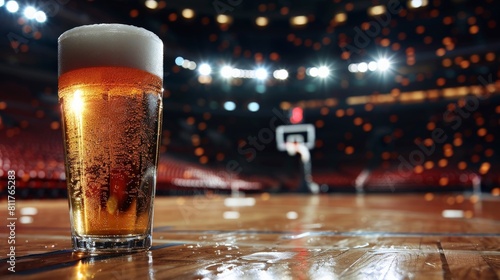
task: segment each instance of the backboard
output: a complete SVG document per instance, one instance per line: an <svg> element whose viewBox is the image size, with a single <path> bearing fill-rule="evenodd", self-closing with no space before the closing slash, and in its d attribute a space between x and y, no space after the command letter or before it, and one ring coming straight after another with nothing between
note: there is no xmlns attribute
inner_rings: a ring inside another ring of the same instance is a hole
<svg viewBox="0 0 500 280"><path fill-rule="evenodd" d="M314 125L310 124L298 124L296 125L284 125L276 127L276 141L278 150L283 151L287 151L286 143L303 143L309 149L313 149L315 144L315 129Z"/></svg>

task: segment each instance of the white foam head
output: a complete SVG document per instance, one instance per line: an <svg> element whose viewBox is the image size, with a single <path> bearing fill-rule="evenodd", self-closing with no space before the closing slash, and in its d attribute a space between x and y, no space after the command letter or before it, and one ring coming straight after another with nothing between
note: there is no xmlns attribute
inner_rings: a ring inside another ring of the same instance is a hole
<svg viewBox="0 0 500 280"><path fill-rule="evenodd" d="M143 70L162 78L163 78L163 43L155 34L145 29L129 25L117 24L96 24L77 27L67 31L60 36L58 40L58 46L59 76L69 71L81 68L101 66L118 66L135 68Z"/></svg>

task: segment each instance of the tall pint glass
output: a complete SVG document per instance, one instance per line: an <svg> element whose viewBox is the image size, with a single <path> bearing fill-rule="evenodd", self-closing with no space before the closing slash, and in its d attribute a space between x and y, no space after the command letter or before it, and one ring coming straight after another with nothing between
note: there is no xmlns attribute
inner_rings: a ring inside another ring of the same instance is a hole
<svg viewBox="0 0 500 280"><path fill-rule="evenodd" d="M159 136L161 132L162 105L163 43L156 35L142 28L119 24L98 24L78 27L65 32L59 37L58 46L59 77L58 93L62 111L68 193L73 249L77 251L90 253L139 251L150 249L152 240L153 203L155 194Z"/></svg>

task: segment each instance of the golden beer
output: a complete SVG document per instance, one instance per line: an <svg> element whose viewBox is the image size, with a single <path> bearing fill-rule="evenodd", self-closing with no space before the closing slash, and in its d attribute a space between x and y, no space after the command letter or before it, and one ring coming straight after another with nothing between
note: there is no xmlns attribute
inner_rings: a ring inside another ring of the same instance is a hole
<svg viewBox="0 0 500 280"><path fill-rule="evenodd" d="M59 40L59 99L62 111L68 191L74 250L95 253L102 251L130 251L148 249L151 245L152 219L158 157L158 147L162 114L162 80L158 65L163 60L162 51L159 56L144 55L136 51L149 52L162 50L162 44L156 36L151 37L148 31L132 26L116 25L96 25L77 28L74 34L63 34ZM134 40L135 46L121 46L126 40ZM138 60L137 56L142 57L143 61ZM112 48L124 48L117 51ZM146 41L143 45L138 40ZM97 50L99 54L91 54Z"/></svg>

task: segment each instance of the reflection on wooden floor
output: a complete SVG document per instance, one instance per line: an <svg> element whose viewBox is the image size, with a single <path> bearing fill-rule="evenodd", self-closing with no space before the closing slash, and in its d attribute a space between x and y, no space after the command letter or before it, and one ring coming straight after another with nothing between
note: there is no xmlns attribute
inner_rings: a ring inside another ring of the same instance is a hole
<svg viewBox="0 0 500 280"><path fill-rule="evenodd" d="M16 216L20 222L23 212L25 224L16 223L16 254L15 273L9 272L6 256L8 233L2 230L2 258L0 264L0 276L27 279L271 279L500 279L500 198L484 195L483 197L451 194L375 195L330 195L326 196L288 195L275 196L265 193L242 199L236 199L212 194L189 197L157 198L155 204L155 223L154 246L150 252L122 255L85 256L72 253L70 249L69 217L66 200L36 201L16 201ZM1 220L6 221L6 211L1 211ZM5 200L2 204L6 208Z"/></svg>

